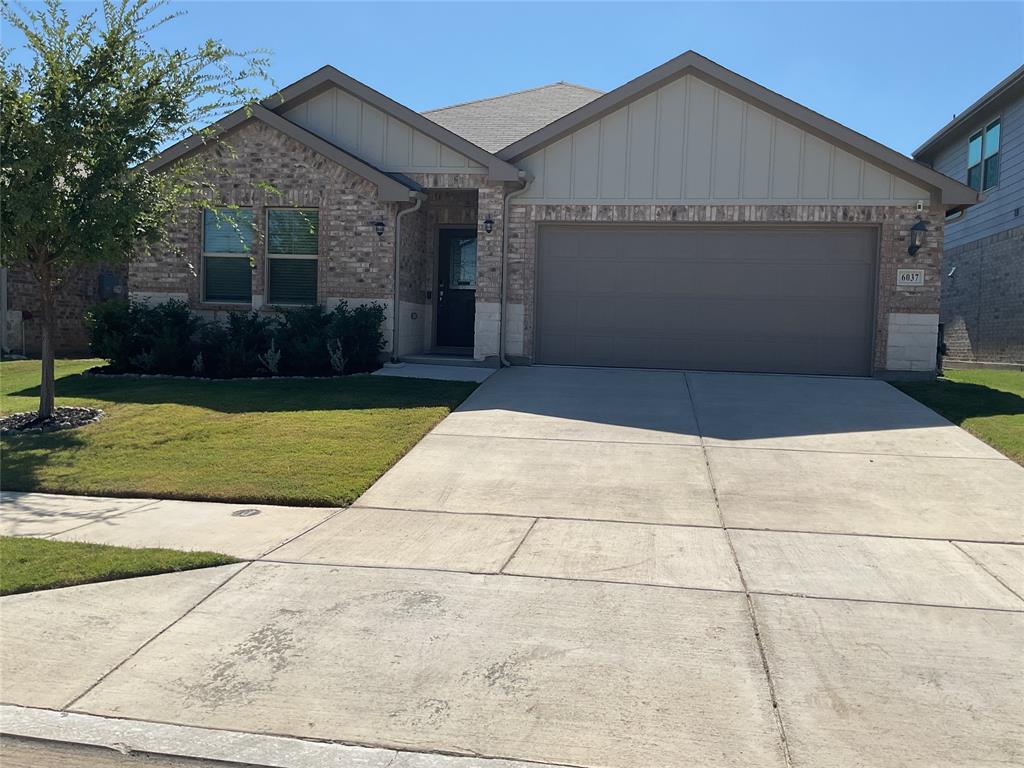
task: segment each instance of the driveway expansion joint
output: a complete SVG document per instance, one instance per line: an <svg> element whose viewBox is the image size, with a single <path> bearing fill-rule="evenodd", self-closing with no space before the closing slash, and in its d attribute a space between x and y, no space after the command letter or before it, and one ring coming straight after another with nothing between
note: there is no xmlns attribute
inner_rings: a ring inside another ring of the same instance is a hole
<svg viewBox="0 0 1024 768"><path fill-rule="evenodd" d="M114 673L194 611L211 597L252 565L254 561L241 561L241 566L228 576L183 613L161 629L113 667L88 686L83 692L76 696L61 708L62 711L74 711L72 707L98 687Z"/></svg>
<svg viewBox="0 0 1024 768"><path fill-rule="evenodd" d="M709 483L721 528L727 540L732 558L741 582L746 605L765 678L774 719L777 729L784 761L789 768L793 768L793 761L774 683L766 651L760 630L752 597L729 530L726 526L714 477L700 423L698 412L688 374L684 372L684 384L696 425Z"/></svg>
<svg viewBox="0 0 1024 768"><path fill-rule="evenodd" d="M957 540L949 540L950 544L967 557L987 574L998 582L1003 587L1020 600L1024 601L1024 595L1020 594L1009 585L999 576L967 550L959 545Z"/></svg>

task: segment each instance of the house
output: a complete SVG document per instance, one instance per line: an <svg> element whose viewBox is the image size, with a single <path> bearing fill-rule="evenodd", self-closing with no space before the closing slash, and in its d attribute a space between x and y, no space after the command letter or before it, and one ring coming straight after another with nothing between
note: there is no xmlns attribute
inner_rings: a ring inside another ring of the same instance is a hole
<svg viewBox="0 0 1024 768"><path fill-rule="evenodd" d="M947 217L942 270L942 298L940 313L948 364L984 363L1024 365L1024 65L963 111L915 151L914 158L957 180L962 181L981 193L981 203L967 210L953 208Z"/></svg>
<svg viewBox="0 0 1024 768"><path fill-rule="evenodd" d="M209 316L249 307L263 311L294 305L379 302L386 307L390 356L400 360L438 352L474 361L921 377L935 370L944 218L977 202L978 192L693 53L688 52L605 94L564 83L419 114L331 67L324 67L251 109L236 111L204 133L175 144L149 163L152 171L198 156L226 204L238 206L223 214L184 210L170 250L150 252L131 266L129 292L152 301L181 298Z"/></svg>

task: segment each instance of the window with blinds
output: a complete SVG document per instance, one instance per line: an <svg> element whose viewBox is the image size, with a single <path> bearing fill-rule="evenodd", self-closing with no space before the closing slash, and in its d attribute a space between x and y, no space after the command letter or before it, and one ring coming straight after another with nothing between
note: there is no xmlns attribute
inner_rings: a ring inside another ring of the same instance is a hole
<svg viewBox="0 0 1024 768"><path fill-rule="evenodd" d="M254 234L252 212L248 209L225 209L215 211L205 210L203 220L203 278L204 300L210 302L241 303L251 303L251 276L250 255Z"/></svg>
<svg viewBox="0 0 1024 768"><path fill-rule="evenodd" d="M270 209L267 213L267 299L270 304L294 305L313 304L317 303L317 289L319 230L319 214L317 209Z"/></svg>

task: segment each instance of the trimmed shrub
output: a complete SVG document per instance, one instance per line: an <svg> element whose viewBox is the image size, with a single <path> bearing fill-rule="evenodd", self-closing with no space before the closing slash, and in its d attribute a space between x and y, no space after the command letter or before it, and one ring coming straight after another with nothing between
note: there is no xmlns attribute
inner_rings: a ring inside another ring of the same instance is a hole
<svg viewBox="0 0 1024 768"><path fill-rule="evenodd" d="M342 302L332 313L328 333L329 338L339 340L346 362L346 373L373 371L380 367L380 354L386 343L383 331L384 311L383 306L375 303L368 304L349 309L346 303Z"/></svg>
<svg viewBox="0 0 1024 768"><path fill-rule="evenodd" d="M329 313L319 306L288 310L276 316L253 312L229 312L225 322L207 322L193 314L185 302L172 300L155 306L135 302L111 301L95 307L85 316L93 353L108 360L111 373L137 372L221 378L279 375L325 376L370 371L377 369L385 342L383 331L384 308L375 303L350 309L343 303Z"/></svg>
<svg viewBox="0 0 1024 768"><path fill-rule="evenodd" d="M235 312L229 314L226 326L226 338L217 358L220 362L213 376L225 378L258 376L269 374L259 357L268 350L271 344L273 320L254 311L249 313Z"/></svg>
<svg viewBox="0 0 1024 768"><path fill-rule="evenodd" d="M96 356L106 359L113 372L125 372L131 369L131 359L137 355L141 349L132 316L132 304L126 300L113 300L95 306L87 312L84 319L89 338L90 349Z"/></svg>

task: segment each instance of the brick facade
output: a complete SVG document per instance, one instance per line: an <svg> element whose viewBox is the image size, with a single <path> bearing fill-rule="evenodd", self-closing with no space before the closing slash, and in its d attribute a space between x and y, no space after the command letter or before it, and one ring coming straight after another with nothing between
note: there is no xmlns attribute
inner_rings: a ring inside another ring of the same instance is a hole
<svg viewBox="0 0 1024 768"><path fill-rule="evenodd" d="M89 354L88 338L83 320L85 313L103 300L100 291L100 274L108 274L116 287L115 296L122 295L127 277L127 266L96 266L84 267L70 275L58 292L56 309L55 352L57 356L77 356ZM38 357L41 351L42 325L42 308L39 284L25 268L11 268L6 271L6 316L0 319L5 323L4 334L5 351Z"/></svg>
<svg viewBox="0 0 1024 768"><path fill-rule="evenodd" d="M508 301L522 307L522 328L507 327L507 344L517 335L522 335L522 355L529 360L533 352L533 334L538 226L548 222L585 222L695 224L741 224L868 225L876 227L879 233L879 257L874 348L874 368L877 373L899 369L889 365L889 318L891 314L926 315L938 313L940 290L939 266L941 258L944 214L932 209L920 213L913 207L821 205L539 205L513 203L510 209L509 236ZM911 257L907 252L909 230L921 217L926 223L928 231L924 247ZM925 286L910 288L896 286L897 270L903 268L924 269Z"/></svg>
<svg viewBox="0 0 1024 768"><path fill-rule="evenodd" d="M952 361L1024 364L1024 227L1017 227L948 250L943 254L940 321L943 325L946 355Z"/></svg>
<svg viewBox="0 0 1024 768"><path fill-rule="evenodd" d="M219 170L208 179L224 203L252 208L257 234L252 251L254 266L252 280L253 306L259 308L265 295L265 249L261 233L265 226L266 210L271 207L307 207L319 209L320 221L318 299L328 305L343 299L391 301L396 204L377 202L377 186L259 121L250 121L222 142L199 151L211 154L211 165ZM157 299L172 296L186 297L195 308L212 313L244 307L203 302L202 290L202 212L198 207L183 209L172 229L171 248L155 248L132 264L128 286L133 295ZM385 233L379 237L374 230L374 221L384 221ZM274 192L267 191L262 185L272 185Z"/></svg>

